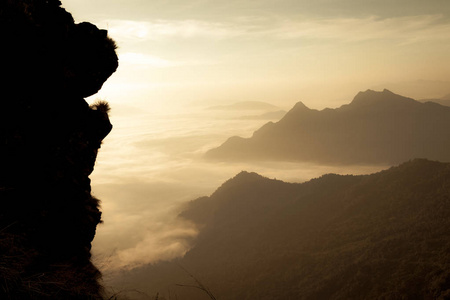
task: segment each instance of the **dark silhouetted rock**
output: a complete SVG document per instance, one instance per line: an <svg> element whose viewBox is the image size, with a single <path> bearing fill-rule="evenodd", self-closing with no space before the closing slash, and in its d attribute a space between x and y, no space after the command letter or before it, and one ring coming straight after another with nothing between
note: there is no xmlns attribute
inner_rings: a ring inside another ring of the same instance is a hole
<svg viewBox="0 0 450 300"><path fill-rule="evenodd" d="M0 2L0 35L2 39L2 46L0 50L2 83L0 93L0 299L101 299L100 273L90 260L90 250L97 226L102 220L98 200L92 196L89 176L93 170L98 150L102 141L112 129L107 112L107 104L101 102L90 107L83 98L96 93L118 66L115 43L108 37L106 32L89 23L75 24L72 16L61 7L60 0L8 0Z"/></svg>

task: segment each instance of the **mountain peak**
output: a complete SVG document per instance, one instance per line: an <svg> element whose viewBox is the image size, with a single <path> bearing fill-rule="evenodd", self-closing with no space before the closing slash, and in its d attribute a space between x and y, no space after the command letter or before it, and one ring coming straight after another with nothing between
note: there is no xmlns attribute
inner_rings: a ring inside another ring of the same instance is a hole
<svg viewBox="0 0 450 300"><path fill-rule="evenodd" d="M410 98L405 97L394 93L389 90L385 89L381 92L368 89L363 92L359 92L354 98L350 105L355 106L367 105L384 104L405 103L404 104L408 103L412 103L417 102Z"/></svg>
<svg viewBox="0 0 450 300"><path fill-rule="evenodd" d="M255 182L269 179L255 172L242 171L236 175L225 183L226 184L236 185L237 184L248 184L252 182Z"/></svg>
<svg viewBox="0 0 450 300"><path fill-rule="evenodd" d="M254 172L242 171L241 172L236 175L236 176L231 179L234 181L252 181L264 179L264 177L259 174Z"/></svg>
<svg viewBox="0 0 450 300"><path fill-rule="evenodd" d="M370 89L365 90L367 91L361 91L354 97L354 101L357 100L372 98L390 97L395 96L393 95L399 96L387 89L383 89L383 91L377 91Z"/></svg>
<svg viewBox="0 0 450 300"><path fill-rule="evenodd" d="M289 110L283 118L284 121L292 119L297 119L299 115L300 114L305 113L313 111L312 110L306 106L303 102L299 101L300 102L297 102L291 110Z"/></svg>
<svg viewBox="0 0 450 300"><path fill-rule="evenodd" d="M303 102L300 101L296 103L292 109L292 110L297 111L307 111L312 110L306 106Z"/></svg>

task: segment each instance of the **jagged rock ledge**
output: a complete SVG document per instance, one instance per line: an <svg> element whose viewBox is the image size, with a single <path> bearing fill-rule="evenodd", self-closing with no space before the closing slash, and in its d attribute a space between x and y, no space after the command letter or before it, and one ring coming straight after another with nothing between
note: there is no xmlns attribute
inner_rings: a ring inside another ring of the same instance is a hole
<svg viewBox="0 0 450 300"><path fill-rule="evenodd" d="M0 299L102 299L102 288L99 282L100 273L90 260L90 250L97 226L102 220L98 200L92 196L89 176L93 170L98 150L102 141L113 127L108 118L108 105L104 103L89 105L83 98L96 93L107 79L118 67L115 43L107 36L107 32L89 23L75 23L71 15L61 7L61 2L56 0L8 0L0 2L0 31L3 41L0 54L4 59L1 70L3 81L0 100L0 209Z"/></svg>

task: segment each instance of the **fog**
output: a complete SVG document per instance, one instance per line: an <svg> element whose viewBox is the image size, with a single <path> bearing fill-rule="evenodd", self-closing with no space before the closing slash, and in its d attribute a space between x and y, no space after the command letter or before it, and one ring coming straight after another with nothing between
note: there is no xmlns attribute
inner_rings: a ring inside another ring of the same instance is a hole
<svg viewBox="0 0 450 300"><path fill-rule="evenodd" d="M120 67L91 101L101 97L111 103L111 118L114 128L102 146L92 178L93 192L102 202L104 224L98 227L94 243L95 259L105 273L182 256L193 244L198 231L194 225L181 220L177 216L187 202L201 196L210 195L224 182L243 170L252 171L268 177L293 182L302 182L326 173L350 174L369 174L387 166L327 166L304 163L271 162L247 163L223 163L206 161L202 157L205 152L220 145L232 136L249 137L266 122L279 120L257 117L268 111L210 110L211 106L229 105L241 101L263 101L277 106L277 110L289 111L299 100L312 109L335 108L348 103L360 90L388 88L399 94L417 99L442 97L448 94L449 65L441 62L448 60L449 7L439 0L389 3L383 0L364 3L357 1L262 1L258 2L178 1L84 1L65 0L63 5L72 12L76 21L88 20L109 31L110 36L117 41Z"/></svg>
<svg viewBox="0 0 450 300"><path fill-rule="evenodd" d="M93 248L96 260L106 273L123 268L132 268L143 264L172 259L183 255L191 246L197 233L197 228L192 224L177 217L184 204L201 196L210 195L224 182L243 170L253 171L265 176L291 182L302 182L326 173L350 174L364 174L382 170L386 166L323 166L306 163L272 162L261 162L253 164L209 162L201 158L206 151L223 143L228 137L236 135L248 137L257 129L270 120L250 118L264 114L266 110L254 110L248 109L243 111L212 109L207 105L198 105L193 107L182 107L172 113L165 113L149 110L113 109L111 114L114 129L104 142L100 151L95 170L92 176L93 192L102 202L104 224L99 226ZM281 109L275 105L274 110Z"/></svg>

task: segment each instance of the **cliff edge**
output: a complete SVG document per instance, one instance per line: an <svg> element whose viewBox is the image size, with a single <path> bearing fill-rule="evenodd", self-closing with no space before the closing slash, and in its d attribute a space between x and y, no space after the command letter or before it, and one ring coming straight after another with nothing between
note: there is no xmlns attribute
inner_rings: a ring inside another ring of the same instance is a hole
<svg viewBox="0 0 450 300"><path fill-rule="evenodd" d="M95 94L118 66L115 43L107 36L107 32L89 23L75 23L71 15L61 7L61 2L56 0L8 0L0 2L0 31L3 41L0 51L2 81L0 94L0 299L101 299L100 271L90 262L90 251L97 225L102 221L98 200L92 196L89 176L93 170L98 150L102 141L112 129L108 116L108 103L98 103L90 106L83 98Z"/></svg>

